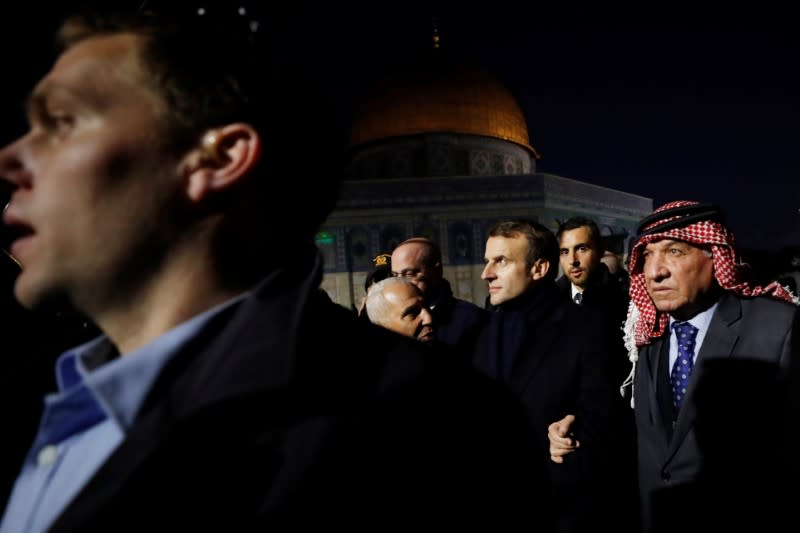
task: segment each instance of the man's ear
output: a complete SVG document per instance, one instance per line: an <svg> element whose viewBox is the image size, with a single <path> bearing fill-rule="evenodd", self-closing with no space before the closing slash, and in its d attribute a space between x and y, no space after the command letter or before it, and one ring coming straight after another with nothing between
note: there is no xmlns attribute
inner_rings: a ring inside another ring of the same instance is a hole
<svg viewBox="0 0 800 533"><path fill-rule="evenodd" d="M546 259L540 258L536 260L531 268L531 278L535 281L537 281L544 278L550 268L550 262Z"/></svg>
<svg viewBox="0 0 800 533"><path fill-rule="evenodd" d="M204 134L198 146L188 154L182 163L183 173L186 178L185 189L187 197L193 202L200 202L210 195L225 191L242 182L256 165L260 157L261 151L260 135L249 125L244 123L235 123L222 127L209 130Z"/></svg>

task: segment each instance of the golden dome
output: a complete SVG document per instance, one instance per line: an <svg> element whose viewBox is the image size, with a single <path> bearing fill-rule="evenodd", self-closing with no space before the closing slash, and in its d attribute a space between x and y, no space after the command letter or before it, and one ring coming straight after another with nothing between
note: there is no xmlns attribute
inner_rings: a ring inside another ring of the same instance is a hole
<svg viewBox="0 0 800 533"><path fill-rule="evenodd" d="M538 153L530 144L526 121L517 102L508 89L486 70L477 66L445 60L435 53L429 61L419 61L407 69L401 69L378 82L362 103L354 119L350 136L350 147L393 137L429 133L448 133L481 135L512 142L524 147L538 159Z"/></svg>

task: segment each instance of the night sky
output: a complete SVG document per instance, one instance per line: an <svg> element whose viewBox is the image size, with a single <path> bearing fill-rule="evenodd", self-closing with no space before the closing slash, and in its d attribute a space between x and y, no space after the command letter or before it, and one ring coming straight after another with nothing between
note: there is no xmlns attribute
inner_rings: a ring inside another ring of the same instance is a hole
<svg viewBox="0 0 800 533"><path fill-rule="evenodd" d="M526 117L532 145L542 154L536 169L652 198L655 206L680 198L720 203L726 212L741 245L756 247L800 246L800 181L798 177L800 70L800 32L790 26L792 18L786 12L762 17L751 13L687 16L656 14L618 14L565 8L548 12L501 10L489 14L450 10L438 16L442 47L456 48L490 69L515 95ZM411 39L425 42L431 26L422 9L417 13L400 15L380 31L380 19L359 38L349 37L348 54L355 65L367 65L412 47ZM340 76L345 100L349 78L361 77L356 67Z"/></svg>
<svg viewBox="0 0 800 533"><path fill-rule="evenodd" d="M267 13L266 8L251 9L266 31L274 20L287 47L294 48L325 79L345 132L361 94L373 76L429 46L433 19L437 20L442 47L474 60L494 73L516 98L526 117L532 145L542 154L536 169L652 198L656 206L673 199L694 199L722 204L741 246L771 248L800 244L800 189L798 173L800 71L798 57L800 32L793 28L794 15L762 4L758 13L744 11L706 13L651 4L644 8L519 7L509 3L485 2L476 10L454 2L402 3L373 2L357 9L346 3L331 3L326 7L286 4L291 13ZM0 36L6 66L3 78L5 117L0 133L4 143L22 128L19 116L21 98L48 64L52 18L18 6L4 20L10 28Z"/></svg>

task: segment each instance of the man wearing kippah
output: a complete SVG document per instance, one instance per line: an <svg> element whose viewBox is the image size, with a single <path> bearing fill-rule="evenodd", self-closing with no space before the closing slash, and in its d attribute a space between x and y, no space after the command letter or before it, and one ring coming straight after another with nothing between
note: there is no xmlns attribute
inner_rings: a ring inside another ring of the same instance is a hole
<svg viewBox="0 0 800 533"><path fill-rule="evenodd" d="M783 495L772 482L788 467L786 421L791 413L785 387L789 366L798 351L798 298L775 282L763 287L751 283L748 266L738 261L734 236L725 225L720 207L689 201L674 201L661 206L639 223L638 239L630 254L630 303L625 338L634 369L627 384L632 384L638 439L638 460L641 512L644 531L664 531L687 523L688 517L697 516L707 525L760 523L781 515L779 502ZM564 425L549 434L554 458L570 453Z"/></svg>

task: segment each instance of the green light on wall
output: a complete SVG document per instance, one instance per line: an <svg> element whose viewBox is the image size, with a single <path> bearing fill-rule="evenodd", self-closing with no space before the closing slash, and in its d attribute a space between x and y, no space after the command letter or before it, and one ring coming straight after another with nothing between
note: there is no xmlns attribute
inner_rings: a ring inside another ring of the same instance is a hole
<svg viewBox="0 0 800 533"><path fill-rule="evenodd" d="M320 232L315 236L315 241L317 245L330 245L334 244L334 235L328 232Z"/></svg>

